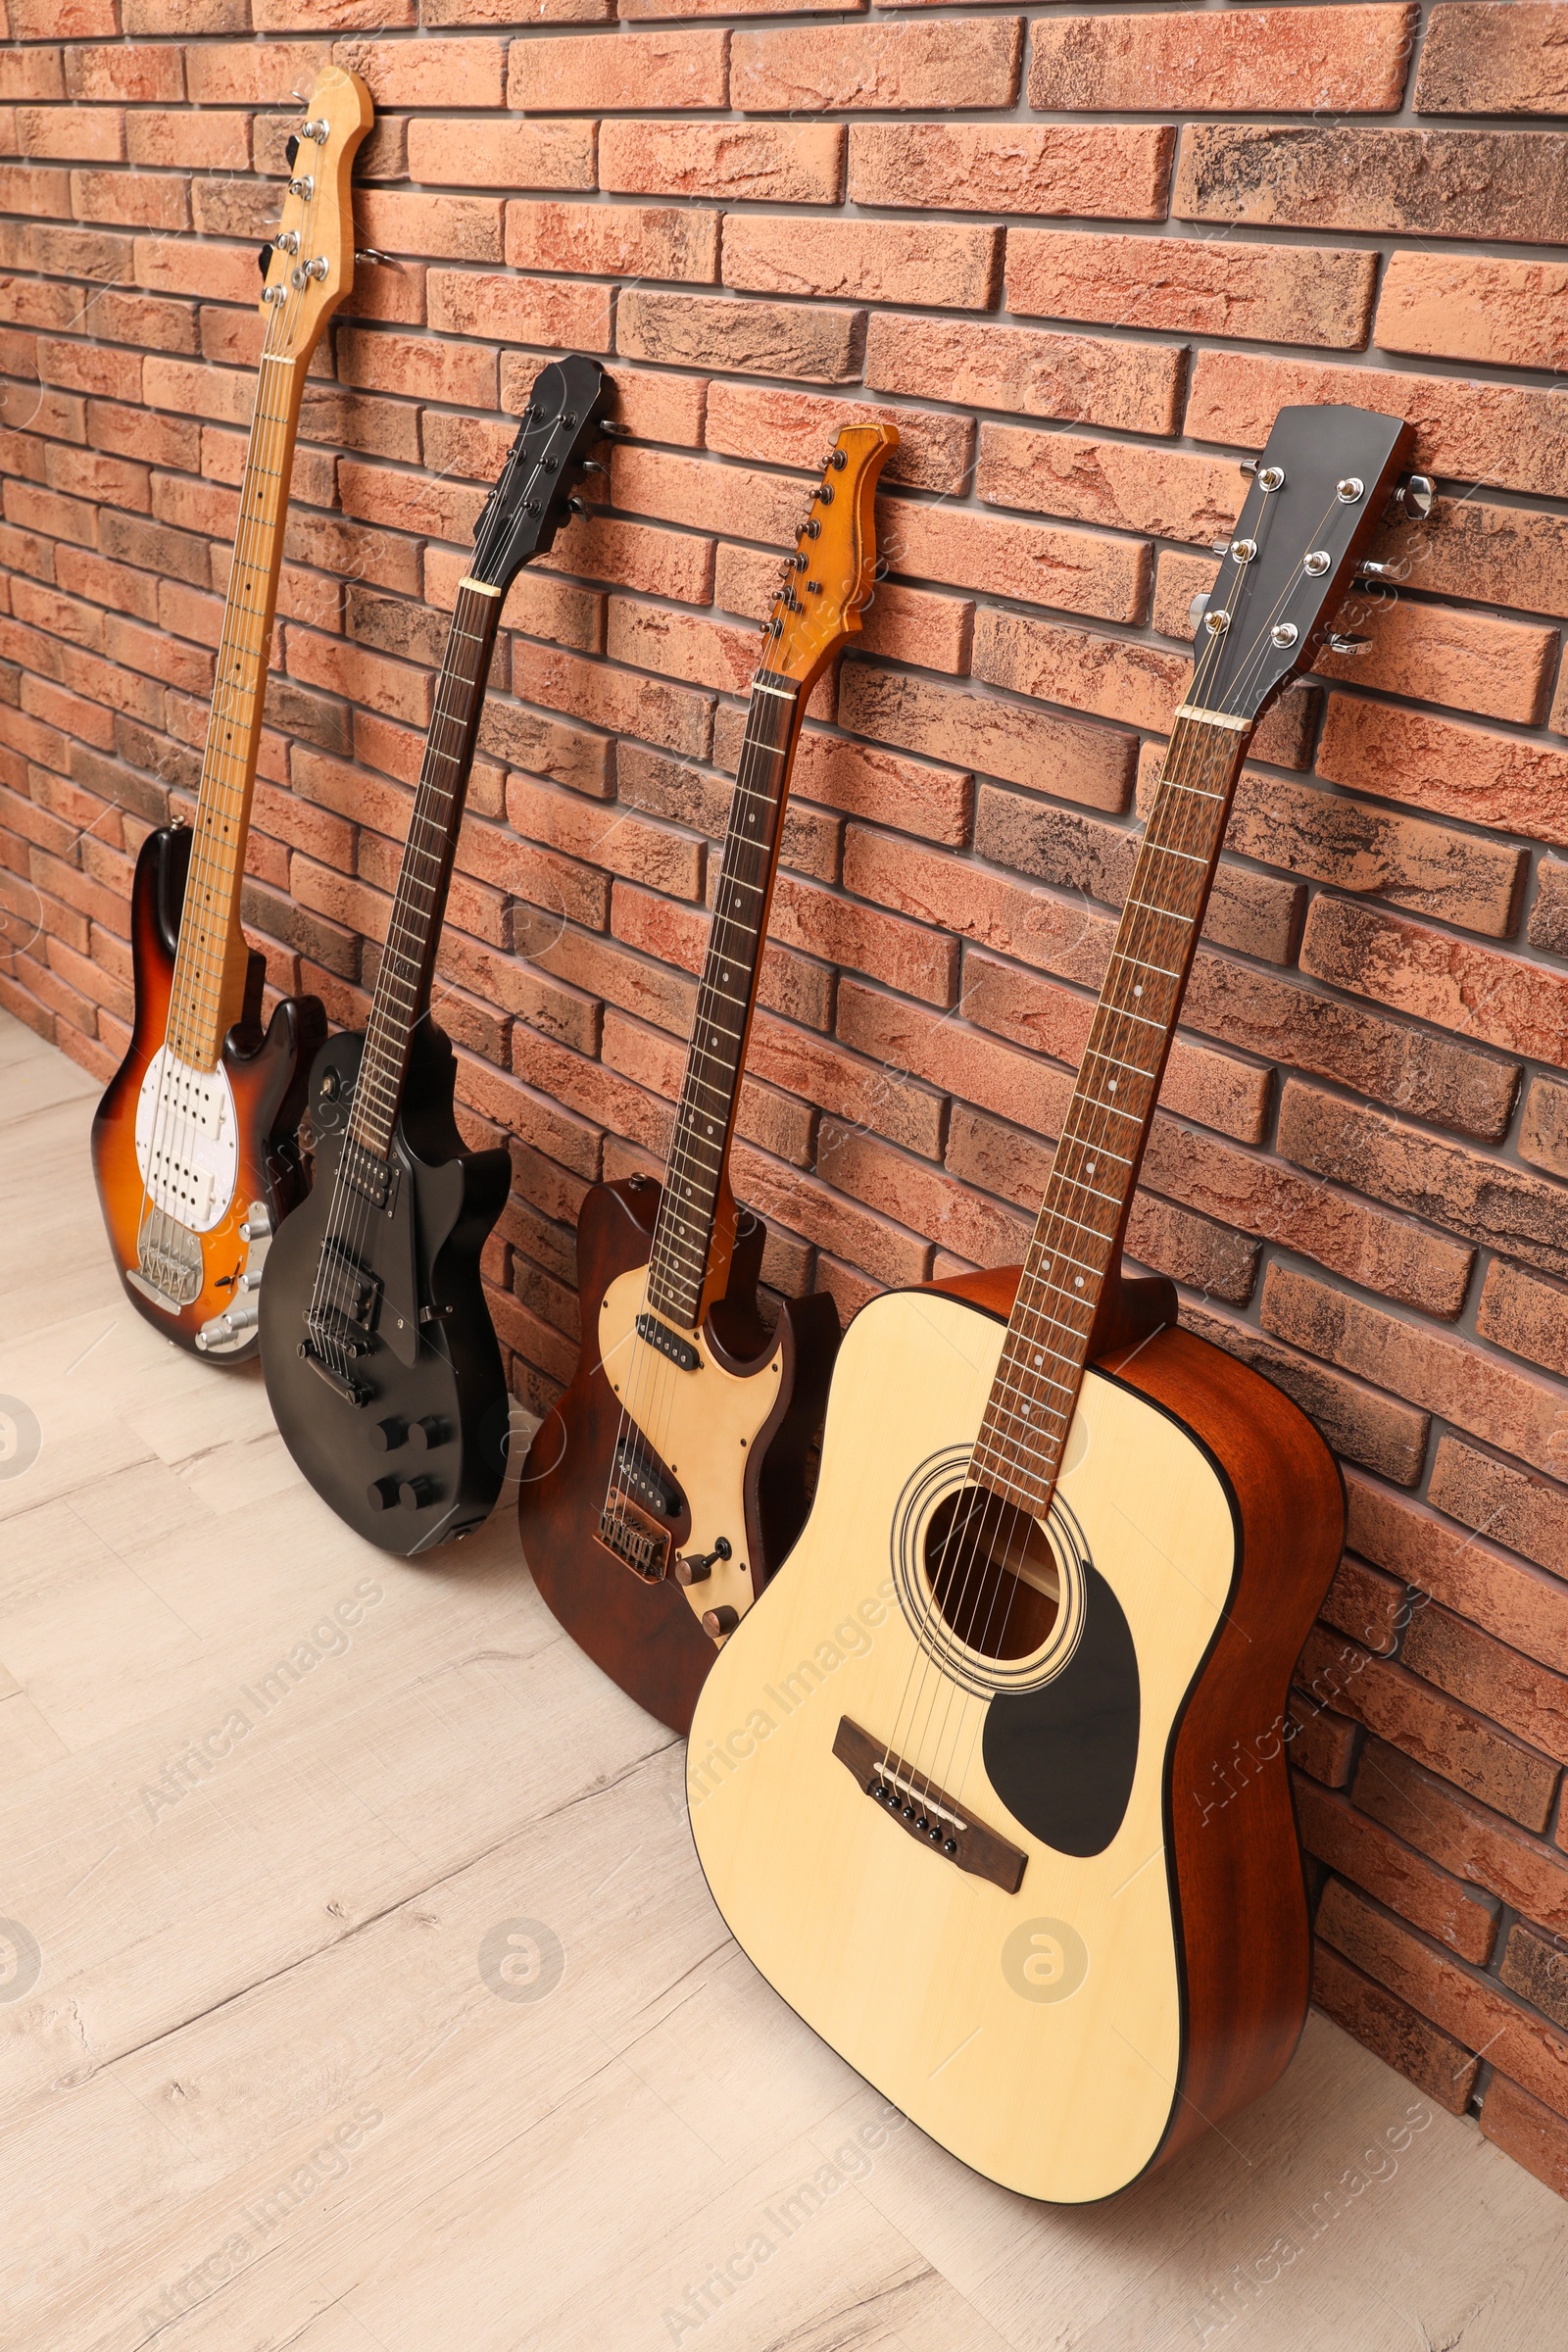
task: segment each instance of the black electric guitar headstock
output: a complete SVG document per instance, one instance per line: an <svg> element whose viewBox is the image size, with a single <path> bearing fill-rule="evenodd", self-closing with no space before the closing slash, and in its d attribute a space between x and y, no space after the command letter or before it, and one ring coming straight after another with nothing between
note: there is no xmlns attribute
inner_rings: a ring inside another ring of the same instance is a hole
<svg viewBox="0 0 1568 2352"><path fill-rule="evenodd" d="M1384 568L1361 564L1367 545L1382 520L1413 438L1413 428L1398 418L1349 405L1284 407L1276 417L1216 579L1198 619L1190 710L1253 723L1293 674L1310 667L1320 650L1352 651L1355 644L1334 638L1333 624L1351 583Z"/></svg>
<svg viewBox="0 0 1568 2352"><path fill-rule="evenodd" d="M548 364L535 379L514 442L477 524L470 577L504 591L527 561L550 547L566 514L586 462L586 452L605 430L603 419L614 389L600 364L591 358L573 355Z"/></svg>

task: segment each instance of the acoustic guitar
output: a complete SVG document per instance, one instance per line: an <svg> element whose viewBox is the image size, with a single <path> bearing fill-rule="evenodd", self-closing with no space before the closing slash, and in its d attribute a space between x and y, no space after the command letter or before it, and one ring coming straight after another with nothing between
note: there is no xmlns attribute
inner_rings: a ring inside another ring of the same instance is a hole
<svg viewBox="0 0 1568 2352"><path fill-rule="evenodd" d="M524 564L554 541L612 392L599 362L575 355L542 368L503 470L479 518L470 567L459 586L366 1033L335 1035L318 1053L309 1081L316 1166L312 1194L276 1235L263 1295L262 1356L268 1394L280 1433L304 1475L346 1523L380 1547L408 1558L467 1533L490 1513L504 1478L510 1412L502 1358L483 1293L479 1254L511 1189L507 1150L466 1151L454 1117L456 1054L429 1011L432 976L495 642L507 590Z"/></svg>
<svg viewBox="0 0 1568 2352"><path fill-rule="evenodd" d="M297 423L309 361L329 318L351 288L354 262L349 184L353 159L372 121L369 95L354 74L329 66L318 75L296 139L279 231L261 248L263 342L194 825L157 829L141 847L133 879L130 924L134 1000L131 1045L100 1102L91 1134L95 1175L114 1258L130 1302L167 1337L217 1361L240 1362L257 1351L259 1288L274 1229L305 1190L295 1140L310 1058L327 1030L323 1009L313 996L283 1000L264 1035L260 1024L266 960L248 948L240 926L240 898Z"/></svg>
<svg viewBox="0 0 1568 2352"><path fill-rule="evenodd" d="M579 1212L577 1254L584 1342L572 1383L537 1432L522 1474L518 1506L524 1548L539 1592L572 1637L623 1689L674 1730L684 1732L715 1648L745 1614L806 1517L805 1453L818 1422L840 1328L829 1298L786 1301L771 1336L760 1320L756 1294L763 1238L760 1223L738 1212L728 1181L729 1152L776 863L777 842L802 717L814 679L858 626L874 578L874 492L899 435L888 425L844 427L815 491L764 629L764 651L754 684L663 1186L636 1177L590 1190Z"/></svg>
<svg viewBox="0 0 1568 2352"><path fill-rule="evenodd" d="M1393 417L1331 405L1280 412L1206 609L1025 1265L878 1297L850 1325L835 1369L813 1506L794 1552L717 1655L695 1709L687 1781L696 1847L718 1907L746 1953L804 2020L936 2140L990 2179L1030 2197L1074 2203L1105 2197L1208 2131L1277 2078L1305 2014L1310 1965L1303 1886L1281 1736L1290 1672L1340 1556L1344 1519L1338 1465L1304 1414L1256 1372L1178 1328L1173 1286L1121 1279L1121 1237L1245 749L1260 712L1326 640L1395 483L1410 432ZM1213 1768L1242 1742L1250 1774L1232 1802L1212 1807Z"/></svg>

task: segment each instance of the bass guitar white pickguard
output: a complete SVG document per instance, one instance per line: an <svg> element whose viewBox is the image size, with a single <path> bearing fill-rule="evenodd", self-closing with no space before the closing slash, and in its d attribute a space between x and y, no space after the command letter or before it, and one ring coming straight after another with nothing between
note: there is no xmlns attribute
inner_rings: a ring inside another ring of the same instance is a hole
<svg viewBox="0 0 1568 2352"><path fill-rule="evenodd" d="M166 1047L152 1056L139 1093L135 1126L136 1158L150 1205L193 1232L206 1233L221 1222L233 1200L238 1177L239 1140L235 1101L224 1069L201 1070L180 1060Z"/></svg>

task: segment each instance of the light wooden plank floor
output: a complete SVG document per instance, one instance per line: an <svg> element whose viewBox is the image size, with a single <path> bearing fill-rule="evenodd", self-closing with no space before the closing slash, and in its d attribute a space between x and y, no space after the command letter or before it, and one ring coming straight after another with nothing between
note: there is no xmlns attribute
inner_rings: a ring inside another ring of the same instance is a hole
<svg viewBox="0 0 1568 2352"><path fill-rule="evenodd" d="M392 1564L346 1533L299 1480L271 1429L259 1375L203 1365L163 1343L123 1302L104 1253L85 1149L95 1088L69 1061L0 1015L0 2333L38 2352L641 2352L696 2343L711 2352L1104 2352L1223 2343L1229 2352L1428 2352L1559 2341L1568 2267L1560 2202L1320 2018L1275 2094L1166 2173L1100 2210L1038 2210L978 2180L896 2118L780 2004L728 1938L698 1874L681 1802L681 1746L596 1674L543 1610L520 1558L509 1500L481 1536L425 1567Z"/></svg>

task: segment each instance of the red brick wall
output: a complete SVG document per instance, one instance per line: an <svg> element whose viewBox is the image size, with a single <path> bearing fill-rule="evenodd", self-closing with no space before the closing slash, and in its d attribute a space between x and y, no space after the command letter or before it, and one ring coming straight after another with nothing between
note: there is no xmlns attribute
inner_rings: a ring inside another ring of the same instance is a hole
<svg viewBox="0 0 1568 2352"><path fill-rule="evenodd" d="M14 0L0 65L4 524L0 536L0 857L9 948L0 999L99 1073L125 1045L129 863L148 827L191 807L257 340L254 239L276 216L282 139L330 33L378 97L359 233L406 263L368 270L313 384L297 467L247 909L278 988L315 988L342 1023L364 1018L443 629L468 530L540 358L566 344L609 355L634 440L614 456L611 515L577 524L512 597L444 950L441 1016L460 1045L469 1127L511 1137L517 1183L491 1260L497 1320L524 1396L548 1396L573 1362L572 1216L591 1179L658 1162L667 1127L766 582L837 422L873 405L905 433L882 512L892 577L802 753L734 1177L770 1224L770 1281L857 1304L880 1286L1019 1254L1131 862L1138 809L1187 670L1185 612L1279 403L1327 397L1404 411L1446 496L1369 657L1291 694L1260 734L1240 801L1132 1231L1138 1257L1183 1284L1187 1319L1300 1398L1346 1462L1353 1546L1303 1664L1294 1757L1322 1893L1320 1996L1330 2012L1544 2177L1568 2187L1567 1585L1568 1213L1568 691L1556 679L1568 586L1568 413L1563 394L1568 180L1568 6L1350 4L1076 15L834 6L773 25L760 0L543 0L519 33L507 0Z"/></svg>

